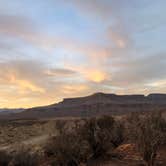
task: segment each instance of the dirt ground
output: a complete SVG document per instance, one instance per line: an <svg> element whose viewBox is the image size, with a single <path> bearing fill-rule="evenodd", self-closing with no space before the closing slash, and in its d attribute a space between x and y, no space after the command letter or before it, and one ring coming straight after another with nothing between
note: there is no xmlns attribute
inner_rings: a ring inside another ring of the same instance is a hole
<svg viewBox="0 0 166 166"><path fill-rule="evenodd" d="M41 150L42 150L42 145L46 143L50 136L56 135L56 120L19 120L15 121L10 121L0 122L0 150L12 151L15 147L22 145L30 147L36 151ZM144 163L137 150L134 144L124 144L115 149L115 153L122 157L118 158L115 158L111 159L106 162L100 161L95 161L94 166L139 166L144 165ZM160 147L160 149L157 155L156 166L166 166L166 146L164 147ZM49 164L52 159L43 159L42 163L41 161L41 166L48 166L51 164Z"/></svg>

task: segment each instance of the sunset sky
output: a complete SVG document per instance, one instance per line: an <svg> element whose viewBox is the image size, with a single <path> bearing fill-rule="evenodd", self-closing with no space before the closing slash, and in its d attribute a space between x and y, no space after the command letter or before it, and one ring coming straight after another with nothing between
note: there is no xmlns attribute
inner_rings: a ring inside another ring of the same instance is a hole
<svg viewBox="0 0 166 166"><path fill-rule="evenodd" d="M131 94L166 93L166 0L0 0L0 107L16 108L21 107L30 107L49 104L57 102L67 97L72 97L88 95L95 92L101 92L121 94Z"/></svg>

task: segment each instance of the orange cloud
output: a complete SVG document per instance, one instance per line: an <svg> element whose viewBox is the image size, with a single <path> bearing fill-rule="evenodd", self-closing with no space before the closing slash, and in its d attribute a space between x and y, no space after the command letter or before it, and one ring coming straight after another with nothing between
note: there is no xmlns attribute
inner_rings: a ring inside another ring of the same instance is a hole
<svg viewBox="0 0 166 166"><path fill-rule="evenodd" d="M85 91L89 88L88 87L87 85L64 85L62 88L63 93L67 94L78 93Z"/></svg>
<svg viewBox="0 0 166 166"><path fill-rule="evenodd" d="M29 90L33 92L35 92L44 93L45 91L43 88L39 87L33 83L31 81L17 78L15 75L8 75L10 85L11 84L13 84L17 86L22 90L24 91L25 90Z"/></svg>
<svg viewBox="0 0 166 166"><path fill-rule="evenodd" d="M86 75L87 79L94 82L99 83L107 79L107 74L101 71L97 70L93 70L86 73Z"/></svg>

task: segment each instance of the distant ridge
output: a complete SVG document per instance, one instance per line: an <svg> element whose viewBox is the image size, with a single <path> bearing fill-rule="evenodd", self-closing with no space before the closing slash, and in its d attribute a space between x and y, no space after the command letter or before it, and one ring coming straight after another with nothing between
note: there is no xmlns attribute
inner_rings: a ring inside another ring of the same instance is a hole
<svg viewBox="0 0 166 166"><path fill-rule="evenodd" d="M0 109L0 117L1 115L5 115L12 114L19 113L25 110L26 109L21 108L17 109L13 109L4 108Z"/></svg>
<svg viewBox="0 0 166 166"><path fill-rule="evenodd" d="M66 98L61 102L47 106L33 108L27 109L25 111L6 116L1 116L0 118L15 119L37 118L44 118L65 117L71 116L74 117L84 117L95 116L103 114L119 115L124 114L131 112L142 111L142 112L158 110L166 110L166 94L150 94L146 96L141 94L127 95L123 95L109 94L103 93L99 92L101 93L96 93L88 96L82 97L70 98Z"/></svg>

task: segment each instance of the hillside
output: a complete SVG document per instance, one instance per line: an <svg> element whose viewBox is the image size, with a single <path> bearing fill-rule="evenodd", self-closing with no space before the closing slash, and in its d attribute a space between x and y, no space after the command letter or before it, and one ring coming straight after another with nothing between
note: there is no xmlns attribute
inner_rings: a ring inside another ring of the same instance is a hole
<svg viewBox="0 0 166 166"><path fill-rule="evenodd" d="M17 113L11 115L1 116L1 119L28 119L45 118L66 117L81 117L94 116L104 114L122 115L130 112L143 111L164 110L166 109L166 94L149 94L148 96L140 95L121 95L111 94L97 93L92 95L84 97L74 98L65 98L62 102L48 106L38 107L27 109L25 111Z"/></svg>

